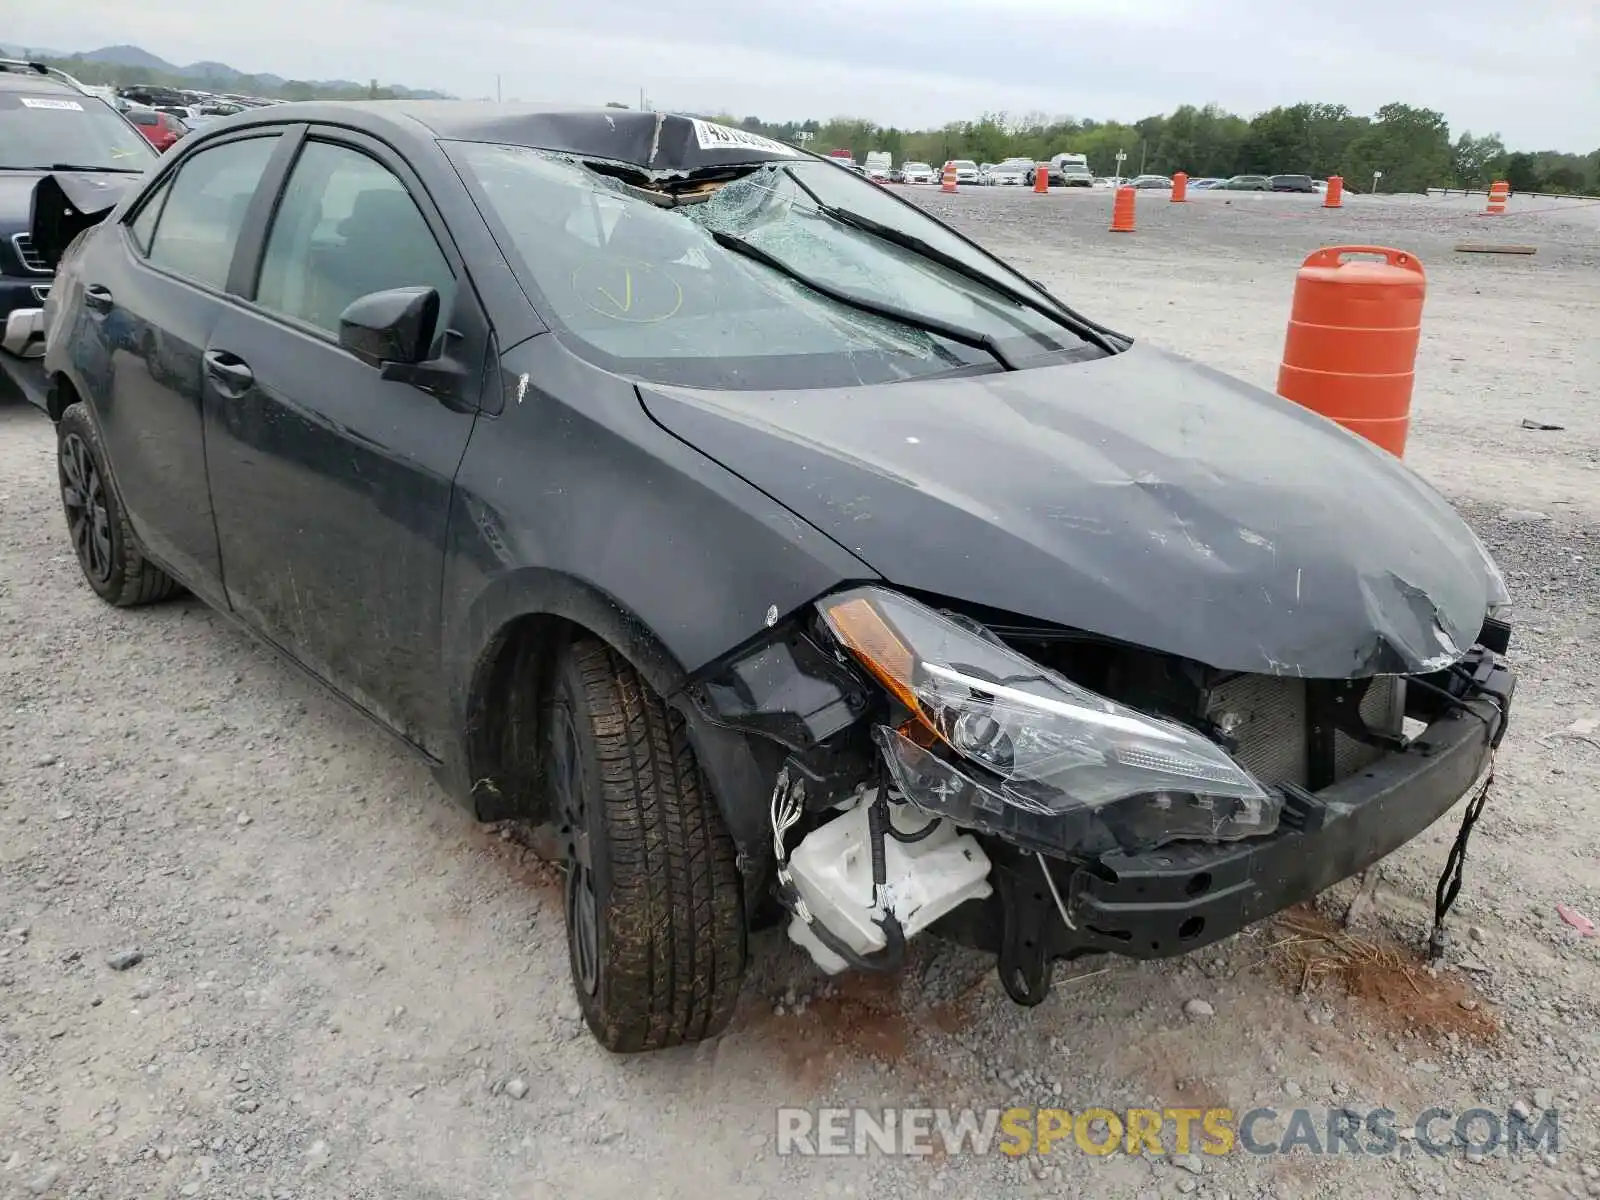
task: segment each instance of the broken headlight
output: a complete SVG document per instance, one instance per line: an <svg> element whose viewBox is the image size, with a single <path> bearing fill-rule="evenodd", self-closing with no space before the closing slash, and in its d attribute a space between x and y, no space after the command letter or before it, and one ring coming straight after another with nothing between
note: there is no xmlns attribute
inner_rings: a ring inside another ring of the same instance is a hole
<svg viewBox="0 0 1600 1200"><path fill-rule="evenodd" d="M1143 848L1178 839L1228 840L1271 833L1277 825L1282 798L1266 790L1214 743L1192 729L1116 703L1019 654L979 628L970 628L898 593L863 587L831 597L818 606L831 632L905 709L910 717L897 728L880 727L876 737L900 790L916 805L954 821L1036 847L1097 852L1116 847Z"/></svg>

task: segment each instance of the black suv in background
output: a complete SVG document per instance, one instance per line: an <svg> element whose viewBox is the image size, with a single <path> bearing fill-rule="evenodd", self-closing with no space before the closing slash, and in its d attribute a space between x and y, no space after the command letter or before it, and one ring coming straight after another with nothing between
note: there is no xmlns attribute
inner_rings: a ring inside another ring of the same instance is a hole
<svg viewBox="0 0 1600 1200"><path fill-rule="evenodd" d="M48 261L35 250L29 234L35 187L46 175L73 176L91 192L105 191L107 204L159 157L144 136L102 99L82 91L68 76L39 64L16 60L0 60L0 376L11 376L28 399L43 407L43 377L37 362L44 352L42 311L54 273Z"/></svg>
<svg viewBox="0 0 1600 1200"><path fill-rule="evenodd" d="M1271 190L1275 192L1290 192L1315 193L1316 189L1310 176L1302 174L1278 174L1270 177Z"/></svg>

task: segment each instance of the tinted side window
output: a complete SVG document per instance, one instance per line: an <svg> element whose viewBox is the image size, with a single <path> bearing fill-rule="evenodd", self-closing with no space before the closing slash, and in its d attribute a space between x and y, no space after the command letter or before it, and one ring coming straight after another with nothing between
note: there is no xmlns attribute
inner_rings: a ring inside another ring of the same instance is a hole
<svg viewBox="0 0 1600 1200"><path fill-rule="evenodd" d="M267 242L255 299L261 306L336 335L340 315L351 302L370 293L405 286L432 286L440 292L443 314L448 315L456 286L449 265L413 199L400 179L373 158L348 147L313 140L305 145L292 171Z"/></svg>
<svg viewBox="0 0 1600 1200"><path fill-rule="evenodd" d="M225 282L246 211L277 142L276 135L227 143L199 152L179 169L158 219L148 255L150 263L219 289Z"/></svg>
<svg viewBox="0 0 1600 1200"><path fill-rule="evenodd" d="M142 255L149 255L152 235L171 187L170 177L159 185L145 201L129 227L132 239Z"/></svg>

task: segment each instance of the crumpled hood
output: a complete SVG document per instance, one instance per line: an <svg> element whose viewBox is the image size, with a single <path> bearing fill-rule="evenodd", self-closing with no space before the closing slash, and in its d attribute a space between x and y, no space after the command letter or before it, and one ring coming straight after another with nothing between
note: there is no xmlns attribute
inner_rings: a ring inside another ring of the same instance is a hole
<svg viewBox="0 0 1600 1200"><path fill-rule="evenodd" d="M1385 451L1276 396L1171 354L1137 344L1125 353L1083 363L989 375L815 391L719 392L642 385L641 398L657 422L823 530L895 585L1083 630L1237 671L1335 678L1435 670L1457 659L1478 638L1491 590L1489 568L1478 541L1446 501Z"/></svg>
<svg viewBox="0 0 1600 1200"><path fill-rule="evenodd" d="M67 247L79 232L100 222L142 177L131 173L73 171L48 173L37 179L32 189L28 228L35 252L52 268L58 264Z"/></svg>

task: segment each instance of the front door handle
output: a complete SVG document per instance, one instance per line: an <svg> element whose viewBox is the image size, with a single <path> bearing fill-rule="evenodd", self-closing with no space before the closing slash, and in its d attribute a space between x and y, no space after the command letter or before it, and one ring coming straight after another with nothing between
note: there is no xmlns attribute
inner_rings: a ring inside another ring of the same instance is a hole
<svg viewBox="0 0 1600 1200"><path fill-rule="evenodd" d="M228 352L215 350L204 353L205 372L218 384L221 390L230 395L241 395L252 386L254 381L253 372L242 360Z"/></svg>
<svg viewBox="0 0 1600 1200"><path fill-rule="evenodd" d="M113 306L113 296L110 290L102 285L91 285L85 288L84 301L87 307L99 313L109 313Z"/></svg>

